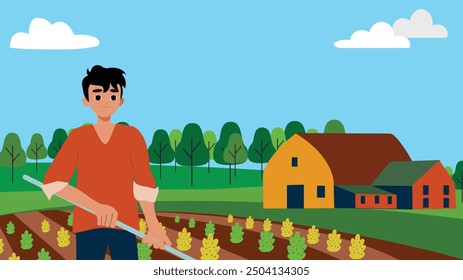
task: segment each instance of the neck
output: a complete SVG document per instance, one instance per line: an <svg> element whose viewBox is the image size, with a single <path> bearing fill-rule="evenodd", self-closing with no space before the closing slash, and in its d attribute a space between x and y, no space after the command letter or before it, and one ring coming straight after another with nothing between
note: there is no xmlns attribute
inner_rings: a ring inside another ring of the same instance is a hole
<svg viewBox="0 0 463 280"><path fill-rule="evenodd" d="M99 126L110 126L112 125L111 121L111 117L110 116L108 117L104 117L98 116L98 117L96 125Z"/></svg>

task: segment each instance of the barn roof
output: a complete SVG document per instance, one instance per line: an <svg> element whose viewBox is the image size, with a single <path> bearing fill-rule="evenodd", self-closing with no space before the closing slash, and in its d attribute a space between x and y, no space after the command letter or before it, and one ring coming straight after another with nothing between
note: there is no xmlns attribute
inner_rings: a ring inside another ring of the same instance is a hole
<svg viewBox="0 0 463 280"><path fill-rule="evenodd" d="M411 186L425 174L429 169L435 165L439 161L433 160L435 161L420 161L398 162L390 162L373 183L373 185L382 186Z"/></svg>
<svg viewBox="0 0 463 280"><path fill-rule="evenodd" d="M393 194L389 192L373 186L348 186L344 185L340 186L341 185L336 185L336 187L355 194L386 194L390 195Z"/></svg>
<svg viewBox="0 0 463 280"><path fill-rule="evenodd" d="M334 185L371 185L376 178L391 161L411 161L410 157L405 149L397 138L391 134L297 134L312 145L324 158L330 167L334 180Z"/></svg>

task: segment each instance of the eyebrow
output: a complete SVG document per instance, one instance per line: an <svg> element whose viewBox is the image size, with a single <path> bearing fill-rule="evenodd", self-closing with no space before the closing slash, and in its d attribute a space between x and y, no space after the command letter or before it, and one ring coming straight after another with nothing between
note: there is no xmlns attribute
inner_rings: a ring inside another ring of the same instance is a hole
<svg viewBox="0 0 463 280"><path fill-rule="evenodd" d="M97 93L99 92L102 92L102 89L95 89L91 91Z"/></svg>
<svg viewBox="0 0 463 280"><path fill-rule="evenodd" d="M119 92L118 89L112 89L109 91L114 92Z"/></svg>

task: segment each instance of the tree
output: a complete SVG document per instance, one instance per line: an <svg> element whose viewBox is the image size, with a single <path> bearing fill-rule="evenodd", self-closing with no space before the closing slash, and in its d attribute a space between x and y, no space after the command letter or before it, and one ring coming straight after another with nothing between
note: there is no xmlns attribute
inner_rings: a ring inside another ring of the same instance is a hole
<svg viewBox="0 0 463 280"><path fill-rule="evenodd" d="M303 124L298 121L292 121L288 123L285 129L285 135L286 139L290 139L294 134L299 133L305 133L305 129L303 125Z"/></svg>
<svg viewBox="0 0 463 280"><path fill-rule="evenodd" d="M449 166L445 167L445 168L450 177L452 177L454 173L452 167Z"/></svg>
<svg viewBox="0 0 463 280"><path fill-rule="evenodd" d="M256 163L260 163L261 171L261 180L263 177L263 163L267 163L276 151L272 144L272 141L270 133L267 128L260 128L256 130L253 141L249 148L249 161Z"/></svg>
<svg viewBox="0 0 463 280"><path fill-rule="evenodd" d="M174 171L176 172L177 163L176 156L177 151L177 147L181 140L182 134L182 132L178 129L172 129L170 133L170 144L175 154L174 163Z"/></svg>
<svg viewBox="0 0 463 280"><path fill-rule="evenodd" d="M224 151L224 160L229 164L229 182L231 185L231 164L235 165L234 166L234 177L236 177L236 165L244 163L248 159L248 155L247 150L243 142L241 134L233 133L230 137L227 145Z"/></svg>
<svg viewBox="0 0 463 280"><path fill-rule="evenodd" d="M26 161L26 155L21 145L19 136L15 133L10 133L5 136L2 150L0 153L0 165L2 166L11 168L11 182L14 183L14 169L21 166L25 165Z"/></svg>
<svg viewBox="0 0 463 280"><path fill-rule="evenodd" d="M173 150L170 145L169 136L165 130L160 129L155 131L153 135L152 142L148 149L149 159L151 163L159 164L159 179L162 179L162 163L169 163L173 161L175 156Z"/></svg>
<svg viewBox="0 0 463 280"><path fill-rule="evenodd" d="M286 141L285 133L283 129L279 127L277 127L273 129L271 133L272 144L276 151L277 150L278 150L281 145Z"/></svg>
<svg viewBox="0 0 463 280"><path fill-rule="evenodd" d="M181 165L190 166L190 182L193 186L193 167L203 165L207 163L208 159L208 152L207 148L204 143L204 140L201 128L197 124L193 123L189 123L184 128L181 140L177 148L177 162Z"/></svg>
<svg viewBox="0 0 463 280"><path fill-rule="evenodd" d="M463 161L459 161L456 166L455 169L455 171L452 177L452 178L455 183L455 188L457 189L461 189L461 200L463 203L463 190L462 186L463 178Z"/></svg>
<svg viewBox="0 0 463 280"><path fill-rule="evenodd" d="M209 152L208 167L208 173L210 173L210 160L213 159L214 159L214 148L216 144L217 141L216 136L214 132L210 130L209 130L204 133L204 138L205 144Z"/></svg>
<svg viewBox="0 0 463 280"><path fill-rule="evenodd" d="M124 126L130 126L127 122L123 121L121 121L116 124L126 125Z"/></svg>
<svg viewBox="0 0 463 280"><path fill-rule="evenodd" d="M237 133L241 135L241 131L237 123L233 122L226 122L222 127L219 139L216 143L213 153L215 162L222 165L227 165L229 166L229 170L231 170L231 164L226 162L224 159L224 151L228 144L230 136L234 133Z"/></svg>
<svg viewBox="0 0 463 280"><path fill-rule="evenodd" d="M43 159L47 157L47 150L44 143L42 135L38 133L36 133L32 135L31 140L26 152L27 158L34 160L35 160L36 166L36 172L38 169L38 161L39 159Z"/></svg>
<svg viewBox="0 0 463 280"><path fill-rule="evenodd" d="M324 130L324 133L345 133L345 129L341 121L337 120L331 120L327 122L327 123Z"/></svg>
<svg viewBox="0 0 463 280"><path fill-rule="evenodd" d="M309 133L315 134L319 132L314 128L310 128L312 129L308 129L307 132L307 133L311 134Z"/></svg>
<svg viewBox="0 0 463 280"><path fill-rule="evenodd" d="M67 135L65 130L61 128L57 128L54 132L52 140L48 147L48 156L53 159L54 159L63 145L67 138Z"/></svg>

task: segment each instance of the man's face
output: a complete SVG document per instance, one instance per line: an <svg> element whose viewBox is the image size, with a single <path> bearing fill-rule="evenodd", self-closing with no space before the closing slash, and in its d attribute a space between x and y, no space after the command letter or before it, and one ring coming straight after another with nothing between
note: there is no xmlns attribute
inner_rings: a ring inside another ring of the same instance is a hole
<svg viewBox="0 0 463 280"><path fill-rule="evenodd" d="M116 112L119 107L123 104L124 100L121 96L121 88L119 83L115 89L111 84L109 88L105 93L102 86L98 85L89 85L88 94L88 100L84 98L82 100L85 106L90 106L93 111L98 117L103 118L107 118Z"/></svg>

